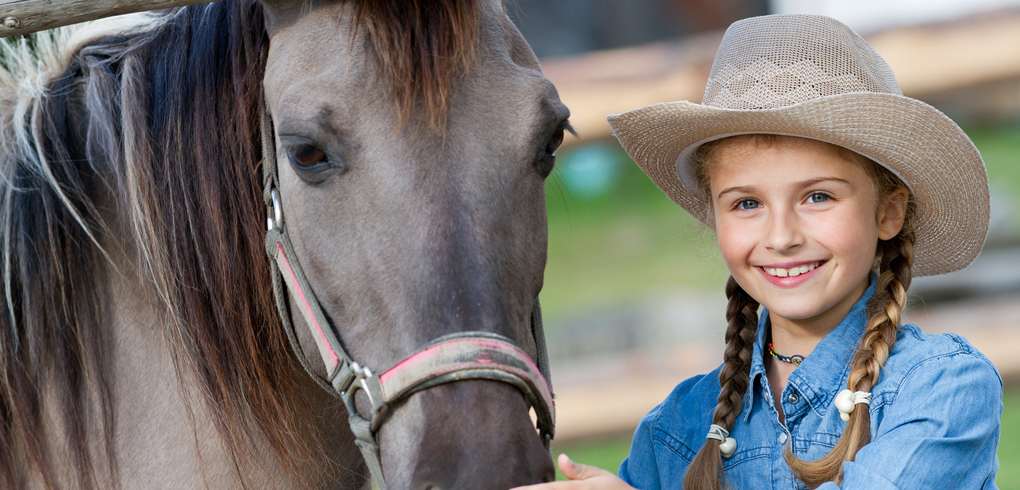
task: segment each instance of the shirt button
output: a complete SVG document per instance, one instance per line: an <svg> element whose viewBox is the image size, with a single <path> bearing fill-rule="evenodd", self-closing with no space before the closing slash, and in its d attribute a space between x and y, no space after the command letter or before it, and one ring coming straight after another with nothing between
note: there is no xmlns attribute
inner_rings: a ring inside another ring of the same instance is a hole
<svg viewBox="0 0 1020 490"><path fill-rule="evenodd" d="M791 393L790 393L788 397L788 401L790 404L794 404L798 403L799 399L799 395L795 392Z"/></svg>
<svg viewBox="0 0 1020 490"><path fill-rule="evenodd" d="M779 436L779 440L780 444L785 444L788 438L787 434L784 432Z"/></svg>

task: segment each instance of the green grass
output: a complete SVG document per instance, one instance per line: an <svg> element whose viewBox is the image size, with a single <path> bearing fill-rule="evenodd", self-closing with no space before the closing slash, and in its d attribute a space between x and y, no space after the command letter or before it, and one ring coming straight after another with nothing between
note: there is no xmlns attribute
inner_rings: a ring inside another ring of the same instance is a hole
<svg viewBox="0 0 1020 490"><path fill-rule="evenodd" d="M1001 490L1020 490L1020 388L1011 388L1006 391L1004 399L1005 409L1002 423L1000 443L998 453L1000 461L1000 467L997 477L997 484ZM616 437L612 438L577 444L561 444L553 446L553 453L556 457L561 453L567 453L574 461L603 468L613 472L617 471L620 464L629 452L630 437ZM557 470L558 480L564 478Z"/></svg>
<svg viewBox="0 0 1020 490"><path fill-rule="evenodd" d="M573 461L605 469L614 473L618 471L619 466L629 453L631 442L631 436L623 436L576 444L568 444L564 445L554 444L552 449L554 458L563 453L567 454ZM557 467L557 480L566 480Z"/></svg>
<svg viewBox="0 0 1020 490"><path fill-rule="evenodd" d="M998 453L1000 461L1000 467L997 479L997 483L1001 490L1020 490L1020 387L1006 390L1004 401L1005 406L1002 421L1002 427Z"/></svg>

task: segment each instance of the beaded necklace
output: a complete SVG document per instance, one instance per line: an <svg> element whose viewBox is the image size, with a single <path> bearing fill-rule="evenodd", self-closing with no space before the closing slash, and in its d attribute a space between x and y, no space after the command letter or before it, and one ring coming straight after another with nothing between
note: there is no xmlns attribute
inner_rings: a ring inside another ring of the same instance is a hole
<svg viewBox="0 0 1020 490"><path fill-rule="evenodd" d="M776 359L780 361L796 365L800 365L805 357L801 355L797 354L790 356L784 356L776 352L773 347L771 341L768 345L769 349L769 354Z"/></svg>

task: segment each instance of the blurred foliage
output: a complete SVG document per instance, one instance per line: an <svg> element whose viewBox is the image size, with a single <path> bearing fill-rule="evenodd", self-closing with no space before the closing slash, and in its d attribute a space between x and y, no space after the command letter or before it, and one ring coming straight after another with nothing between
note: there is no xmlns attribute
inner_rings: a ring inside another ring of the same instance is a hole
<svg viewBox="0 0 1020 490"><path fill-rule="evenodd" d="M563 169L557 168L547 182L547 205L549 220L549 252L542 296L544 309L554 314L597 304L628 302L638 299L649 292L681 288L716 289L722 294L722 287L728 274L718 255L712 233L670 200L648 179L618 145L608 146L619 166L612 184L602 195L584 198L569 192ZM569 160L571 154L564 152L559 161Z"/></svg>
<svg viewBox="0 0 1020 490"><path fill-rule="evenodd" d="M1007 388L1004 399L1005 408L1002 424L999 449L1000 468L997 477L997 484L1001 490L1020 490L1020 388ZM624 436L571 444L554 444L553 455L557 456L561 453L567 453L574 461L595 466L616 472L621 462L625 459L629 452L631 436ZM557 479L565 479L557 469Z"/></svg>
<svg viewBox="0 0 1020 490"><path fill-rule="evenodd" d="M993 186L997 185L1009 190L1014 200L1020 195L1020 151L1020 122L1015 124L973 128L967 128L967 132L980 151L985 161L990 181ZM1020 205L1020 201L1013 204Z"/></svg>
<svg viewBox="0 0 1020 490"><path fill-rule="evenodd" d="M547 207L549 219L549 252L542 296L544 310L554 315L592 307L632 302L659 292L681 289L722 293L728 273L718 254L713 234L665 196L641 171L618 145L613 141L596 143L618 167L612 171L613 181L599 194L571 192L568 165L576 164L572 155L585 151L586 146L562 151L556 169L547 183ZM993 189L1006 191L1015 209L1020 208L1020 124L966 129L984 156ZM1020 215L1013 210L1014 218L1020 226Z"/></svg>

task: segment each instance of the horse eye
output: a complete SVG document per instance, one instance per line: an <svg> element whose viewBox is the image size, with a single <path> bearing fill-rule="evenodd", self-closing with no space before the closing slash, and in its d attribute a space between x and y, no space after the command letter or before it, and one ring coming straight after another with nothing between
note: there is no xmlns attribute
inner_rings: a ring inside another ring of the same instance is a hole
<svg viewBox="0 0 1020 490"><path fill-rule="evenodd" d="M326 161L326 156L323 151L309 144L302 144L291 148L288 152L288 156L296 166L305 168L314 166L322 162Z"/></svg>
<svg viewBox="0 0 1020 490"><path fill-rule="evenodd" d="M562 144L564 140L564 128L560 127L562 128L557 128L553 135L548 142L546 146L545 151L548 155L555 156L556 152Z"/></svg>

